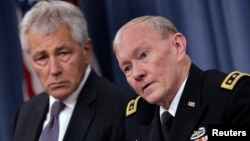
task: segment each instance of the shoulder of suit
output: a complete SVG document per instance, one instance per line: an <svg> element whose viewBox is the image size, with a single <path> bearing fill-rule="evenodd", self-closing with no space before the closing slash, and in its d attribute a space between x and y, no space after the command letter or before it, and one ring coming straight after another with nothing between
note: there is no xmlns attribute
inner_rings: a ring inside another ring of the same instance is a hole
<svg viewBox="0 0 250 141"><path fill-rule="evenodd" d="M127 117L137 112L137 109L138 103L141 98L141 96L137 96L137 97L129 101L129 103L127 105L126 111L126 115Z"/></svg>
<svg viewBox="0 0 250 141"><path fill-rule="evenodd" d="M235 86L240 79L244 77L250 77L250 74L244 73L238 71L234 71L230 73L226 76L226 77L221 84L221 88L223 88L229 90L233 90Z"/></svg>

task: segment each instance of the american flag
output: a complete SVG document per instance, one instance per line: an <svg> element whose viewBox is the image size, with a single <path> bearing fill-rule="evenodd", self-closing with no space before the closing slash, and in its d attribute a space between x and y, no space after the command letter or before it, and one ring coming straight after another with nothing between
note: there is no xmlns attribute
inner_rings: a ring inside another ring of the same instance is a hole
<svg viewBox="0 0 250 141"><path fill-rule="evenodd" d="M22 59L23 65L23 73L24 77L23 84L23 88L24 100L27 100L31 98L37 94L38 94L43 91L43 89L38 78L33 69L30 62L27 54L23 53L23 61ZM25 14L37 1L35 0L21 0L17 1L17 13L18 21L20 22Z"/></svg>
<svg viewBox="0 0 250 141"><path fill-rule="evenodd" d="M43 89L38 78L29 61L29 57L27 54L23 53L23 70L24 74L23 87L24 100L27 100L40 93L44 90ZM38 2L40 0L17 0L17 13L18 21L20 22L22 18L28 10ZM91 64L95 71L97 71L98 74L101 75L101 73L98 62L96 58L93 53L92 61ZM79 6L78 4L78 0L65 0L63 1L67 1L77 6Z"/></svg>

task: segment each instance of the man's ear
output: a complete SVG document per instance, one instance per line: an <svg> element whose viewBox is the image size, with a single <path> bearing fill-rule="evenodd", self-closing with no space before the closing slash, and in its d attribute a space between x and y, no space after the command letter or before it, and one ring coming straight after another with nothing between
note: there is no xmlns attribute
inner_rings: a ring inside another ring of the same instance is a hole
<svg viewBox="0 0 250 141"><path fill-rule="evenodd" d="M176 52L178 56L178 61L180 61L185 56L186 52L186 39L184 35L180 33L175 33L174 38L174 42L176 49L177 52Z"/></svg>
<svg viewBox="0 0 250 141"><path fill-rule="evenodd" d="M93 49L92 40L89 38L87 38L84 44L83 50L83 54L85 62L85 63L90 64L92 56L92 47Z"/></svg>

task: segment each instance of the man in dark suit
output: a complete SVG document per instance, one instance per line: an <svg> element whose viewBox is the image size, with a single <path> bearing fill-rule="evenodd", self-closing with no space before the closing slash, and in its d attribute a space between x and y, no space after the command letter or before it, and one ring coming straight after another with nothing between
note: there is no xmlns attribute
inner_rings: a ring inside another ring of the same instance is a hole
<svg viewBox="0 0 250 141"><path fill-rule="evenodd" d="M166 18L158 16L143 16L132 20L120 28L115 37L113 44L113 49L121 69L124 73L129 83L139 96L128 103L126 114L127 118L126 132L128 141L140 140L145 141L159 141L163 140L172 141L189 141L187 140L201 141L208 140L208 137L220 139L224 139L223 137L237 137L244 140L249 139L247 132L250 128L250 75L245 73L235 71L228 74L213 70L203 71L193 64L186 52L186 40L183 34L177 31L176 27ZM235 130L234 134L228 134L231 130Z"/></svg>
<svg viewBox="0 0 250 141"><path fill-rule="evenodd" d="M87 24L81 10L69 3L61 1L54 1L50 2L42 1L36 4L24 17L20 25L20 36L23 50L28 53L35 71L37 74L45 91L44 93L38 95L21 105L16 114L14 124L14 141L37 141L47 137L50 138L49 134L53 132L52 136L57 135L55 140L62 141L118 141L123 140L125 133L125 124L124 126L126 104L134 95L130 92L117 86L106 79L98 76L90 66L92 50L92 43L90 38L88 37ZM56 108L52 106L54 102L61 104L57 114L53 114ZM46 132L47 126L50 125L49 132Z"/></svg>

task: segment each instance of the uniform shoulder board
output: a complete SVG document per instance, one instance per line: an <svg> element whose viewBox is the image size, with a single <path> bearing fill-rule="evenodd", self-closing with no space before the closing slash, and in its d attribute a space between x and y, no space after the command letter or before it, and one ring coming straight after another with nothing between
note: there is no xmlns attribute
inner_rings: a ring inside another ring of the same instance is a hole
<svg viewBox="0 0 250 141"><path fill-rule="evenodd" d="M234 71L230 73L229 73L222 83L221 86L221 88L228 89L228 90L232 90L238 81L239 80L243 77L246 76L250 76L249 74L240 72L238 71Z"/></svg>
<svg viewBox="0 0 250 141"><path fill-rule="evenodd" d="M137 111L137 107L139 99L142 97L140 96L138 96L134 99L130 100L128 104L127 105L126 112L126 116L129 116Z"/></svg>

